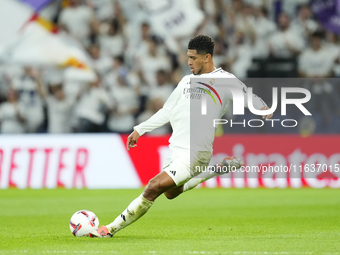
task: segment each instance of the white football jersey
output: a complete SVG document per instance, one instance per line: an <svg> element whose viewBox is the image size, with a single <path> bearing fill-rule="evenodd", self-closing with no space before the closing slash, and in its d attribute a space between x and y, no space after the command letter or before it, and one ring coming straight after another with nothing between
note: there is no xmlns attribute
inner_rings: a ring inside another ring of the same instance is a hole
<svg viewBox="0 0 340 255"><path fill-rule="evenodd" d="M170 122L173 130L172 136L169 140L170 144L180 147L190 149L201 151L212 151L212 145L214 140L215 130L212 119L220 119L227 111L230 103L233 99L232 95L230 92L219 95L221 100L209 113L209 121L205 121L204 123L195 123L195 121L192 117L191 111L201 111L201 109L194 109L190 102L196 99L196 95L192 96L191 97L192 91L190 86L191 78L230 78L234 81L232 85L240 86L244 94L245 101L244 102L246 108L247 106L246 86L233 75L219 68L212 72L199 75L192 74L183 77L176 88L165 103L163 107L148 120L133 128L141 135ZM255 95L253 95L253 107L259 110L266 105L261 99ZM192 127L191 125L196 125Z"/></svg>

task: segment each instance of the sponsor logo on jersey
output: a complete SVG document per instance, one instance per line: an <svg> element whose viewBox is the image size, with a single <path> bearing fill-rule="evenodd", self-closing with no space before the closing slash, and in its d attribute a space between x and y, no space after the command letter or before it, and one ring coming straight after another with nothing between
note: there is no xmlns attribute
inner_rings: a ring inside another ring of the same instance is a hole
<svg viewBox="0 0 340 255"><path fill-rule="evenodd" d="M211 85L209 85L205 83L201 82L197 82L197 83L207 87L208 88L215 93L222 107L222 102L220 97L216 90L212 87L215 83L215 79L212 79L210 82ZM215 104L216 105L217 105L216 101L214 97L210 91L204 88L197 87L199 88L197 89L200 89L207 93L213 100Z"/></svg>

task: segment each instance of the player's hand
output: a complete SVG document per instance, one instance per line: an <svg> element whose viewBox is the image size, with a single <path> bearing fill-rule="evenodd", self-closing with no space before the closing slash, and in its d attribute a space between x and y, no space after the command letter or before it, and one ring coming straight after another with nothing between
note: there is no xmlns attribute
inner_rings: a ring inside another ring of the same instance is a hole
<svg viewBox="0 0 340 255"><path fill-rule="evenodd" d="M273 116L273 114L268 114L270 115L263 115L262 118L265 119L271 119ZM267 110L271 108L268 107L262 107L261 110Z"/></svg>
<svg viewBox="0 0 340 255"><path fill-rule="evenodd" d="M140 136L138 132L137 131L133 131L128 137L127 142L127 149L129 152L130 148L133 148L137 146L137 141Z"/></svg>

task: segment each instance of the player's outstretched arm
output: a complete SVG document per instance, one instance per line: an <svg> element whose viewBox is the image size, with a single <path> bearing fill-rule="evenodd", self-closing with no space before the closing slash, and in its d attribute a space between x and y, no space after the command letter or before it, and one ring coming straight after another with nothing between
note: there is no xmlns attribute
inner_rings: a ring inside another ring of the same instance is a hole
<svg viewBox="0 0 340 255"><path fill-rule="evenodd" d="M252 97L253 107L258 110L265 111L263 110L268 110L270 109L267 105L261 98L254 94L252 94ZM248 103L247 97L248 98L246 87L244 84L243 93L244 93L245 107L249 108ZM273 114L269 114L267 115L262 115L262 118L267 120L272 118L273 116Z"/></svg>
<svg viewBox="0 0 340 255"><path fill-rule="evenodd" d="M273 114L268 114L270 115L263 115L262 118L265 119L271 119L273 116ZM269 107L265 106L260 109L262 110L266 110L271 109Z"/></svg>
<svg viewBox="0 0 340 255"><path fill-rule="evenodd" d="M137 131L133 131L128 137L127 142L127 149L129 152L130 148L133 148L137 146L137 140L138 140L140 136L138 132Z"/></svg>

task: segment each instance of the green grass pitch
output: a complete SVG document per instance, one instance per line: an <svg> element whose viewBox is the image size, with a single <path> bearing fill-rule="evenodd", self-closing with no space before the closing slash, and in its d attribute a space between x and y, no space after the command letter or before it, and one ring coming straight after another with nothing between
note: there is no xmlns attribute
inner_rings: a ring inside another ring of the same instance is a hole
<svg viewBox="0 0 340 255"><path fill-rule="evenodd" d="M146 215L134 224L119 232L111 239L76 238L69 231L69 219L76 210L85 209L94 211L99 218L101 225L107 224L123 211L130 202L140 194L142 190L70 190L63 189L49 190L20 190L14 189L0 190L0 217L1 221L0 244L0 254L168 254L273 254L316 254L333 255L340 254L340 190L328 189L206 189L202 188L188 192L173 200L169 201L163 196L158 199Z"/></svg>

